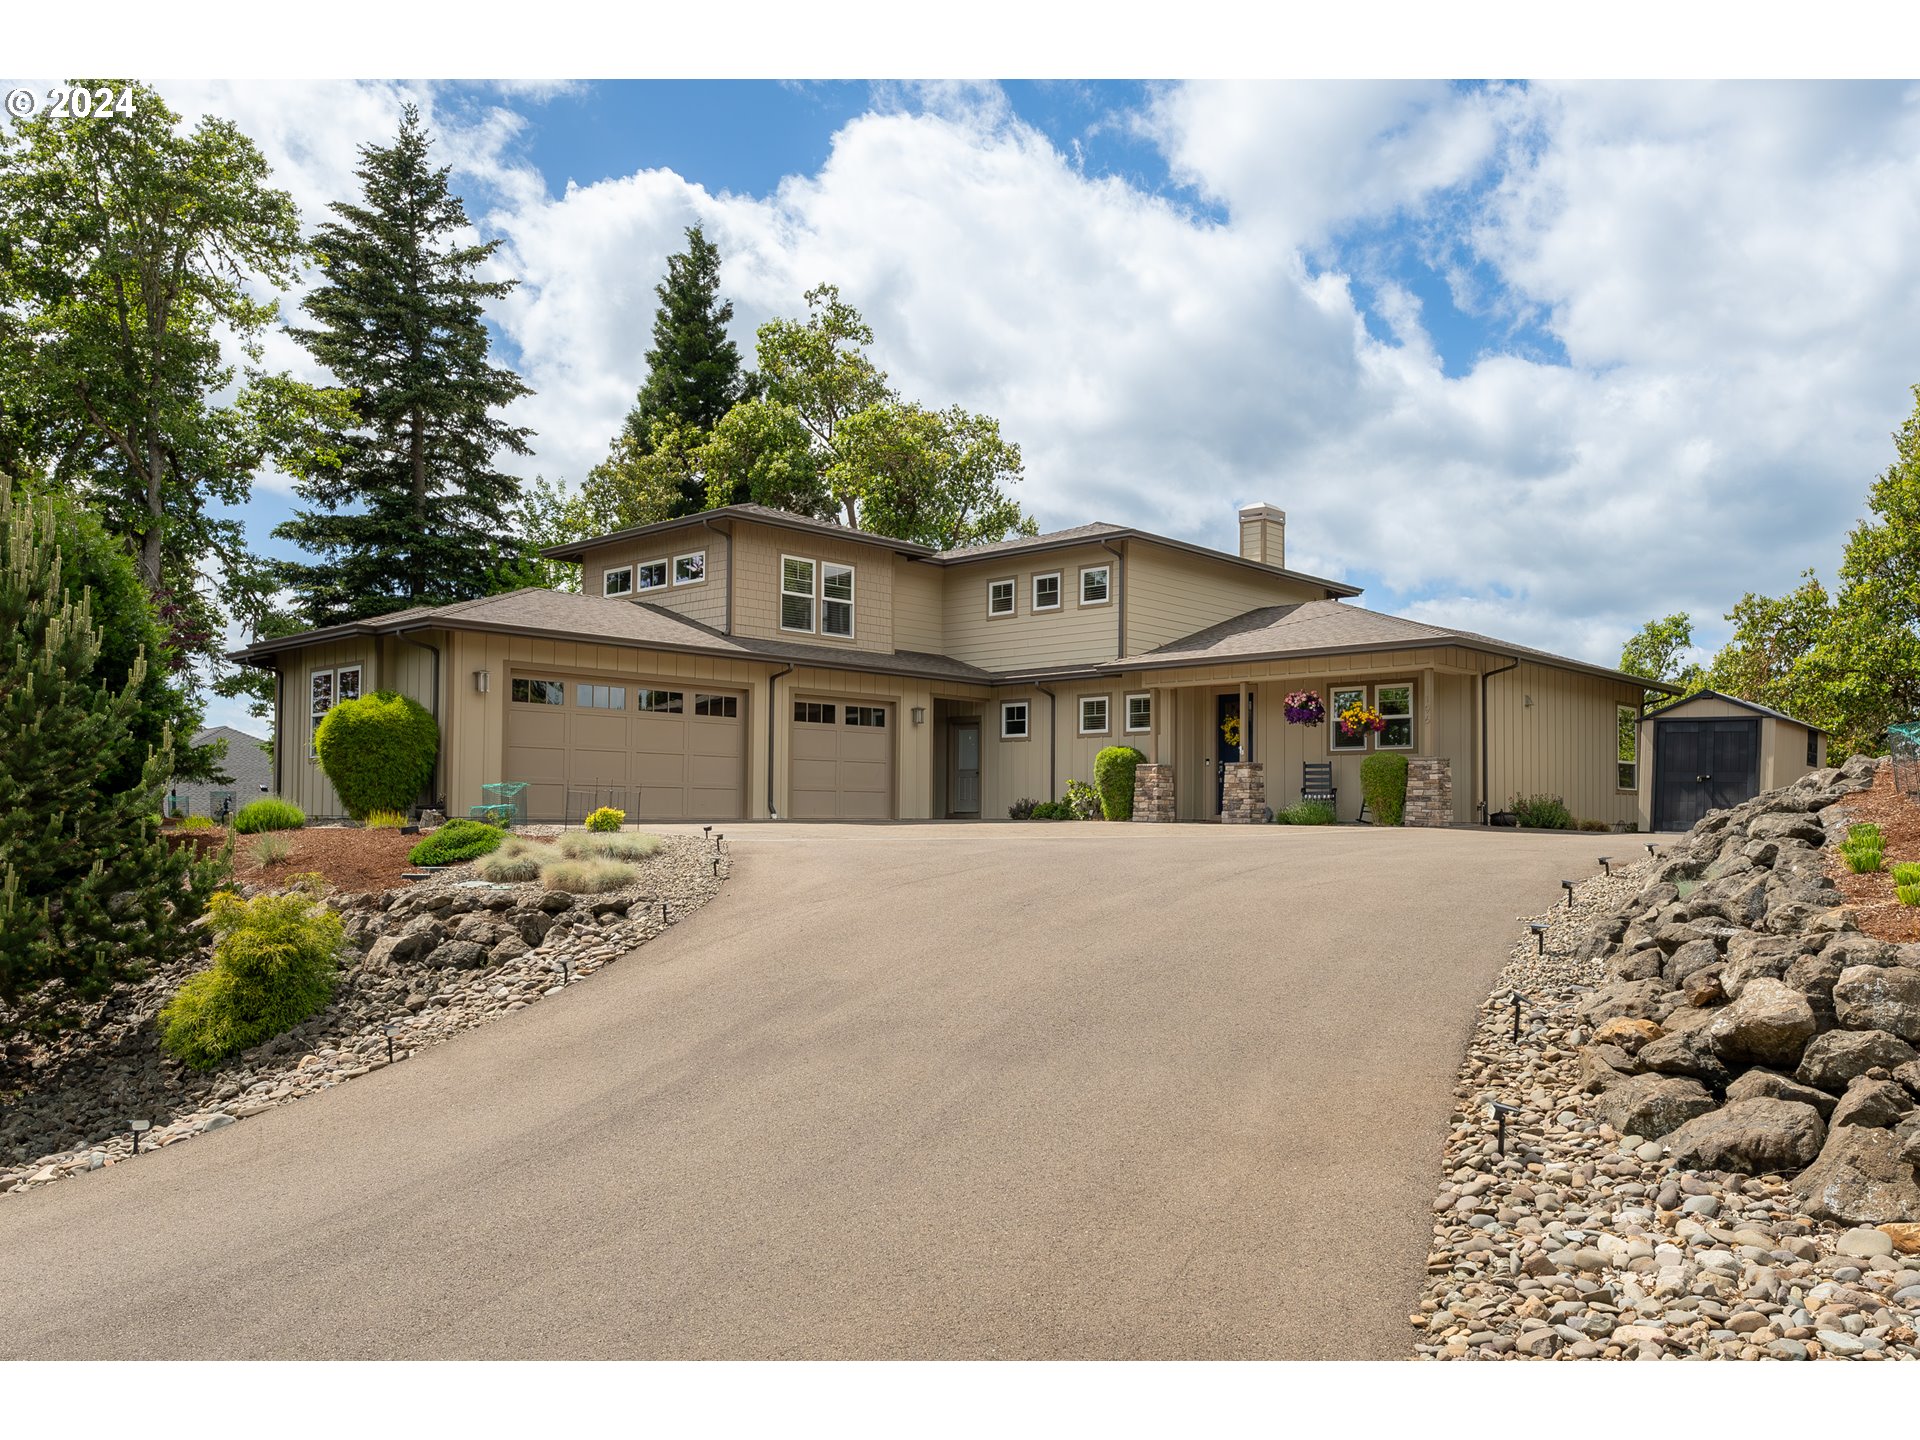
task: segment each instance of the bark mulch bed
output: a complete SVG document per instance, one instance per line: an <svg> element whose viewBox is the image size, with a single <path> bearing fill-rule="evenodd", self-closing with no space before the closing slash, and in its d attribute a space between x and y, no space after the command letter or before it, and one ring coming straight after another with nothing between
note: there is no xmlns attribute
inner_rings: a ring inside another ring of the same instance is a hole
<svg viewBox="0 0 1920 1440"><path fill-rule="evenodd" d="M1901 906L1896 898L1890 868L1898 862L1920 862L1920 804L1894 790L1892 763L1882 760L1871 789L1843 800L1836 808L1844 811L1849 822L1870 822L1879 826L1885 838L1887 871L1870 874L1853 874L1835 849L1830 856L1830 871L1863 933L1880 940L1896 943L1920 942L1920 907Z"/></svg>
<svg viewBox="0 0 1920 1440"><path fill-rule="evenodd" d="M254 858L265 835L236 836L233 873L235 881L247 887L280 888L293 875L317 871L342 893L398 888L404 885L403 875L412 868L407 861L408 851L422 839L419 835L404 835L396 830L322 826L268 833L287 844L288 858L270 866L263 866Z"/></svg>

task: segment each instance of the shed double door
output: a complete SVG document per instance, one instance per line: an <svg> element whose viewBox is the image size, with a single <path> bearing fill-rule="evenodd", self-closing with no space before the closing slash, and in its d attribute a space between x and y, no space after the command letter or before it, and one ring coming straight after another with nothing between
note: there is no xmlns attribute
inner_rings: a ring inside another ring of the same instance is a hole
<svg viewBox="0 0 1920 1440"><path fill-rule="evenodd" d="M1655 720L1655 785L1652 825L1659 831L1685 831L1712 810L1730 808L1759 793L1759 719L1731 719Z"/></svg>

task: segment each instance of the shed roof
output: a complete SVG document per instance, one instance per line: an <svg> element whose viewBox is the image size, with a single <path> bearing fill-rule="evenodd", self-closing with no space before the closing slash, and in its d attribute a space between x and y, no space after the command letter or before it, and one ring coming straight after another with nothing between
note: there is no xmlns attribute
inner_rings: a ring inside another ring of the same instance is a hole
<svg viewBox="0 0 1920 1440"><path fill-rule="evenodd" d="M1682 696L1668 704L1647 712L1647 719L1668 715L1698 700L1709 699L1732 705L1765 717L1785 721L1819 733L1830 733L1823 727L1776 709L1711 689L1703 689Z"/></svg>

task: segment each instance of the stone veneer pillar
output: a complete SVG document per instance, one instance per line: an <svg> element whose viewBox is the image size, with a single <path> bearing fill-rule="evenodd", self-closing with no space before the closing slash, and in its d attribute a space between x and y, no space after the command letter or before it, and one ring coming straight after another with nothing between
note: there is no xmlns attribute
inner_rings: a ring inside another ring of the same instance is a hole
<svg viewBox="0 0 1920 1440"><path fill-rule="evenodd" d="M1255 824L1264 820L1264 767L1260 761L1226 762L1224 770L1221 817L1222 823Z"/></svg>
<svg viewBox="0 0 1920 1440"><path fill-rule="evenodd" d="M1442 757L1416 756L1409 759L1403 824L1409 827L1441 827L1451 825L1454 820L1450 760Z"/></svg>
<svg viewBox="0 0 1920 1440"><path fill-rule="evenodd" d="M1173 822L1177 819L1174 767L1170 764L1154 764L1142 763L1136 767L1134 784L1132 820L1143 822Z"/></svg>

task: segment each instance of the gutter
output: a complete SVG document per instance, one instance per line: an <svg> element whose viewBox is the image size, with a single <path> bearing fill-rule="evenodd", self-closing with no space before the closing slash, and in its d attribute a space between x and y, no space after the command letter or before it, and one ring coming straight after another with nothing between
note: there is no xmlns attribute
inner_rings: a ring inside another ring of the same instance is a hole
<svg viewBox="0 0 1920 1440"><path fill-rule="evenodd" d="M783 670L770 674L768 678L769 696L769 726L767 748L767 802L770 819L779 819L775 802L775 775L774 771L775 727L779 710L775 701L778 679L792 672L796 667L789 662Z"/></svg>
<svg viewBox="0 0 1920 1440"><path fill-rule="evenodd" d="M727 573L725 592L723 633L731 638L733 631L734 572L732 564L730 532L717 531L708 519L702 518L701 523L703 528L711 534L721 537L725 542Z"/></svg>
<svg viewBox="0 0 1920 1440"><path fill-rule="evenodd" d="M1116 662L1127 658L1127 643L1126 616L1127 592L1125 558L1124 550L1103 539L1101 543L1102 548L1113 554L1116 560L1116 580L1120 582L1121 593L1117 601Z"/></svg>
<svg viewBox="0 0 1920 1440"><path fill-rule="evenodd" d="M1489 737L1487 683L1492 676L1517 669L1522 661L1517 657L1513 657L1508 664L1495 670L1482 673L1480 677L1480 720L1481 738L1480 775L1482 825L1490 827L1491 819L1488 763L1489 751Z"/></svg>
<svg viewBox="0 0 1920 1440"><path fill-rule="evenodd" d="M437 802L435 808L444 808L445 797L442 787L442 761L446 745L446 736L441 727L439 701L441 689L441 650L437 645L412 639L410 630L393 631L395 638L414 647L428 651L432 656L432 680L430 692L430 712L440 735L440 743L437 747L431 783L433 794L431 798Z"/></svg>
<svg viewBox="0 0 1920 1440"><path fill-rule="evenodd" d="M1058 799L1057 774L1057 698L1054 692L1044 684L1036 684L1035 688L1049 698L1049 783L1048 800Z"/></svg>

